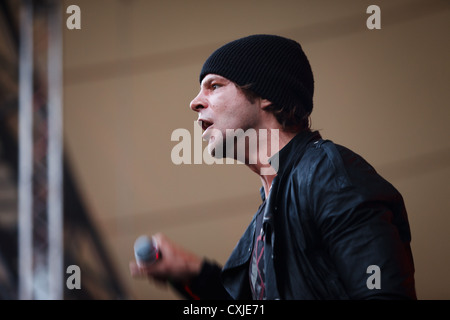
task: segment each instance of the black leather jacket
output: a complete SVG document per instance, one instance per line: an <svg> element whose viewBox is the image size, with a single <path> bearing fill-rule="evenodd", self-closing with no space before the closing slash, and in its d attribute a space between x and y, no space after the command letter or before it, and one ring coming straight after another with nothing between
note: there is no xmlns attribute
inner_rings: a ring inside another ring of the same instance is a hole
<svg viewBox="0 0 450 320"><path fill-rule="evenodd" d="M410 245L411 236L407 215L402 196L390 183L385 180L361 157L348 149L321 138L318 132L303 132L294 137L278 154L279 166L266 206L263 223L265 234L265 282L267 299L416 299L413 261ZM255 230L255 217L251 222L223 268L212 262L205 260L201 273L189 286L181 289L185 296L212 299L251 299L248 271Z"/></svg>

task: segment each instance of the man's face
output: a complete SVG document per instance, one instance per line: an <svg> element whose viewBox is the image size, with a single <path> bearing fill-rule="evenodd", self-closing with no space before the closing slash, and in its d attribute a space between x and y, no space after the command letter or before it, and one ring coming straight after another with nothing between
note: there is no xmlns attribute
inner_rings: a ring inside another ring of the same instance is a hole
<svg viewBox="0 0 450 320"><path fill-rule="evenodd" d="M199 94L191 101L190 107L193 111L198 112L198 119L204 131L202 138L208 142L208 149L213 156L217 156L216 147L221 147L219 144L224 148L226 144L227 134L227 129L237 130L238 129L245 131L251 128L258 129L261 119L261 114L262 110L258 98L253 103L249 101L241 90L231 81L221 76L213 74L207 74L202 81ZM223 157L226 151L223 148Z"/></svg>

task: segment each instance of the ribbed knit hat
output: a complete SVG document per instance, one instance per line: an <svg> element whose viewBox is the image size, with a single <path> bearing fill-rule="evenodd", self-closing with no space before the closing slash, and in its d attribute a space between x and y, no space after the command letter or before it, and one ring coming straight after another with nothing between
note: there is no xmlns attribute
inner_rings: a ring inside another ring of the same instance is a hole
<svg viewBox="0 0 450 320"><path fill-rule="evenodd" d="M313 107L314 79L309 62L300 44L293 40L274 35L257 34L238 39L224 45L211 54L204 64L200 74L200 83L207 74L218 74L234 82L240 86L250 85L249 89L261 97L270 101L280 107L290 107L301 104L307 112L311 113Z"/></svg>

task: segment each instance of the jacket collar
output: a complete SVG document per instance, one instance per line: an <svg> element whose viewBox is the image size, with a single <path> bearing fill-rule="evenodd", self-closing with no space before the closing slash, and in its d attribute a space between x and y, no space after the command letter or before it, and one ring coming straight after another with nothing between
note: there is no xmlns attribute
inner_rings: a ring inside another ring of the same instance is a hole
<svg viewBox="0 0 450 320"><path fill-rule="evenodd" d="M271 157L269 158L269 162L272 166L277 171L277 175L283 175L292 165L295 160L301 158L307 146L310 142L315 141L321 139L321 135L316 131L303 131L295 135L281 150ZM272 165L278 159L278 171L276 166Z"/></svg>
<svg viewBox="0 0 450 320"><path fill-rule="evenodd" d="M289 172L292 167L296 161L302 157L307 145L311 142L321 139L321 136L318 131L302 131L293 137L281 150L271 157L269 158L269 162L275 170L277 172L277 176L282 176L285 172ZM264 187L260 187L260 194L262 201L266 200Z"/></svg>

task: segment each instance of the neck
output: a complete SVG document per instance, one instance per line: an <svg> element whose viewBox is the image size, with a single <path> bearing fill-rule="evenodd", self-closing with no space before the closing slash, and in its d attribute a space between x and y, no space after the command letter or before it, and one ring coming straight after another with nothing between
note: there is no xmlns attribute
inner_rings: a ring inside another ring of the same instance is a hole
<svg viewBox="0 0 450 320"><path fill-rule="evenodd" d="M267 134L263 134L258 130L258 148L251 154L249 154L249 159L253 159L253 161L247 161L246 164L249 168L251 170L260 176L261 181L265 191L266 199L268 196L273 180L276 176L276 172L270 165L268 159L280 151L297 133L284 131L281 129L266 129Z"/></svg>

